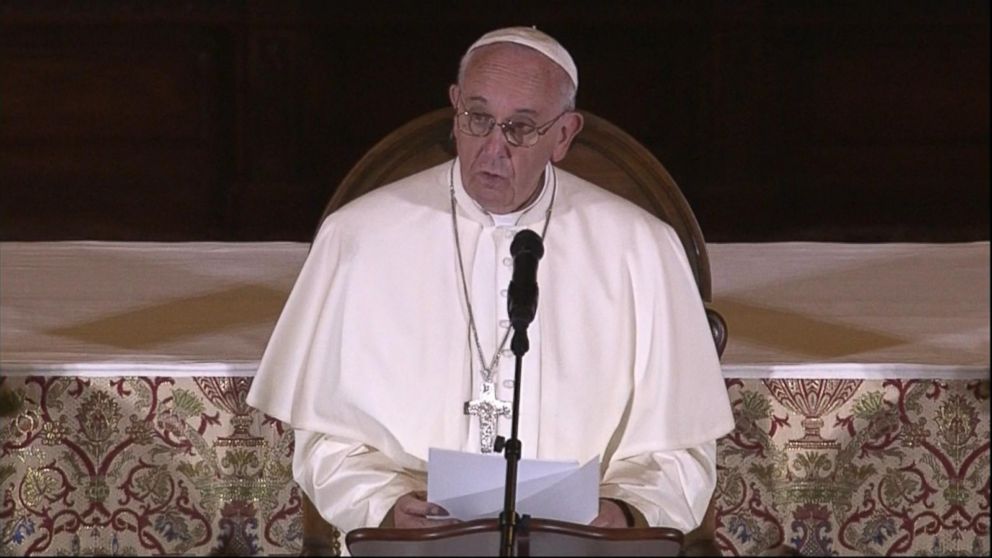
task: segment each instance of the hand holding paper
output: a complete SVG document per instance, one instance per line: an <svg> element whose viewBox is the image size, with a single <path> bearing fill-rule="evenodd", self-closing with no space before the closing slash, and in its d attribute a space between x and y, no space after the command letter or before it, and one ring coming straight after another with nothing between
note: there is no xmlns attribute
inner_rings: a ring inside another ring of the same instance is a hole
<svg viewBox="0 0 992 558"><path fill-rule="evenodd" d="M393 507L391 524L385 524L385 526L400 528L427 528L455 524L458 520L449 518L444 510L439 505L428 503L426 499L427 494L421 490L403 495L399 498Z"/></svg>
<svg viewBox="0 0 992 558"><path fill-rule="evenodd" d="M465 521L483 518L496 518L503 509L506 463L503 456L468 453L431 448L429 453L428 472L428 501L445 508L449 513L448 517ZM516 512L537 518L558 520L588 525L598 514L599 465L597 457L580 466L575 462L522 459L519 463L518 472Z"/></svg>

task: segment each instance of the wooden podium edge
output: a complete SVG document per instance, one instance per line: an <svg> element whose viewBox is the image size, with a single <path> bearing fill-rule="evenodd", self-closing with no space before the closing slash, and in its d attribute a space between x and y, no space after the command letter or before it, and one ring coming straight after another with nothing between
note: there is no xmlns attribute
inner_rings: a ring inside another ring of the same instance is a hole
<svg viewBox="0 0 992 558"><path fill-rule="evenodd" d="M661 540L676 542L681 548L684 541L683 533L675 529L663 527L629 528L602 528L549 519L532 519L527 520L527 529L529 533L551 533L593 540L614 541ZM352 544L372 541L395 542L420 542L440 540L467 535L500 531L498 519L478 519L454 525L448 525L431 528L398 529L394 528L360 528L347 533L345 541L350 551Z"/></svg>

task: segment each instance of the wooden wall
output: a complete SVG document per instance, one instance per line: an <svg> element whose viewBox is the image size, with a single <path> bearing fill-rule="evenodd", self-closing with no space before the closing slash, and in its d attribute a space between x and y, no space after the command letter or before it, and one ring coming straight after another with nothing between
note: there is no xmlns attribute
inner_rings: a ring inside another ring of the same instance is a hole
<svg viewBox="0 0 992 558"><path fill-rule="evenodd" d="M840 241L953 241L989 239L989 4L986 0L837 2L749 1L499 3L395 1L330 2L300 0L104 1L0 1L0 237L4 240L79 239L166 240L308 240L333 187L376 140L411 117L443 105L461 53L480 33L505 24L537 24L571 50L580 70L579 105L623 127L651 149L681 185L709 241L835 240Z"/></svg>

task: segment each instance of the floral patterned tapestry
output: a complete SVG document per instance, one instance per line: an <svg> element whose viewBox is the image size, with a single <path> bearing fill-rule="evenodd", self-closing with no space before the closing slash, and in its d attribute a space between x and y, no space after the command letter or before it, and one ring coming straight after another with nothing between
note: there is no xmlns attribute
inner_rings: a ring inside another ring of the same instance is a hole
<svg viewBox="0 0 992 558"><path fill-rule="evenodd" d="M989 382L896 380L823 380L729 380L728 385L736 420L736 429L718 444L718 540L725 553L751 555L785 544L805 555L987 555L989 535Z"/></svg>
<svg viewBox="0 0 992 558"><path fill-rule="evenodd" d="M139 377L109 378L30 377L8 378L4 384L22 393L23 404L19 414L0 428L2 445L0 527L0 555L108 555L213 554L230 555L291 554L299 551L302 539L299 495L291 474L292 432L248 407L244 400L252 379L211 377L197 378Z"/></svg>
<svg viewBox="0 0 992 558"><path fill-rule="evenodd" d="M9 377L0 381L21 398L20 412L0 423L0 555L239 555L298 554L302 544L301 500L291 475L292 432L279 422L259 414L244 403L251 378L87 377ZM989 548L989 381L849 380L748 380L727 380L738 428L718 443L717 542L728 555L757 554L786 544L806 555L986 555Z"/></svg>

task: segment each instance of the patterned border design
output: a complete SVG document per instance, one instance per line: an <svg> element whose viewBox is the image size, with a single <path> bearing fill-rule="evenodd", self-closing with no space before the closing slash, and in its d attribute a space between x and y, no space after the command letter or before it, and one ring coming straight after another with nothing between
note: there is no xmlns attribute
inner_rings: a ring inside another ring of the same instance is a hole
<svg viewBox="0 0 992 558"><path fill-rule="evenodd" d="M0 555L298 554L303 542L299 491L291 477L292 432L279 422L255 412L243 402L252 379L141 377L85 378L33 376L0 379L22 402L20 413L0 424ZM719 442L717 501L718 543L726 555L758 554L784 544L806 555L987 555L989 531L989 381L893 380L727 380L738 428Z"/></svg>

